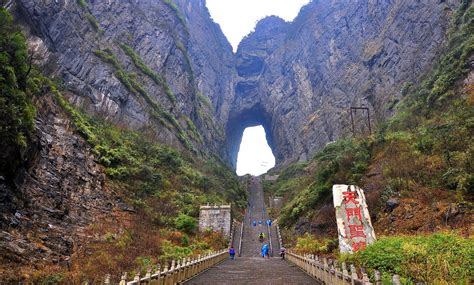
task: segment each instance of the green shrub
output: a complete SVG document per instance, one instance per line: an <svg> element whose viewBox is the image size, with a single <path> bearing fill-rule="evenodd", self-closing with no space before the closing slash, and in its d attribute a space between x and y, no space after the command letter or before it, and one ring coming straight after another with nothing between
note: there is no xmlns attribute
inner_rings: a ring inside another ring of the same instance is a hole
<svg viewBox="0 0 474 285"><path fill-rule="evenodd" d="M474 275L474 240L457 236L453 234L438 234L422 236L406 236L382 237L373 244L368 246L366 250L358 252L351 256L342 256L342 260L347 260L352 261L366 268L379 270L385 273L398 274L413 282L418 281L426 282L430 284L468 284Z"/></svg>
<svg viewBox="0 0 474 285"><path fill-rule="evenodd" d="M77 0L78 5L83 9L86 9L88 6L87 2L85 1L87 0Z"/></svg>
<svg viewBox="0 0 474 285"><path fill-rule="evenodd" d="M315 239L311 234L307 233L303 237L298 237L294 249L299 252L304 253L309 253L318 255L319 254L325 254L329 253L333 249L335 244L334 241L328 239L322 240Z"/></svg>
<svg viewBox="0 0 474 285"><path fill-rule="evenodd" d="M97 20L95 16L88 12L86 13L86 17L89 22L96 32L101 32L100 25Z"/></svg>
<svg viewBox="0 0 474 285"><path fill-rule="evenodd" d="M176 103L176 98L167 82L163 77L156 73L148 66L144 62L138 54L129 46L125 44L121 44L121 47L124 51L132 60L135 66L139 69L146 75L150 77L156 84L163 88L164 91L169 100L174 104Z"/></svg>
<svg viewBox="0 0 474 285"><path fill-rule="evenodd" d="M5 176L8 178L15 174L17 168L21 163L23 159L29 143L31 134L34 128L35 108L31 102L30 98L35 89L34 81L28 79L30 68L28 61L28 53L25 38L19 29L13 25L13 19L9 12L0 7L0 138L0 146L2 150L0 157L0 176Z"/></svg>
<svg viewBox="0 0 474 285"><path fill-rule="evenodd" d="M175 227L179 230L186 232L186 233L190 233L194 232L197 226L197 222L196 219L185 214L180 214L175 220Z"/></svg>

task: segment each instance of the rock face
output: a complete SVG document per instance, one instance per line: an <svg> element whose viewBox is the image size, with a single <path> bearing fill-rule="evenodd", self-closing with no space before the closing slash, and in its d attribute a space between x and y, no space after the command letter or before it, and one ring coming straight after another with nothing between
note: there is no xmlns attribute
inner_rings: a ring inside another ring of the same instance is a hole
<svg viewBox="0 0 474 285"><path fill-rule="evenodd" d="M0 250L2 254L0 258L0 271L8 270L10 262L32 264L65 262L77 248L81 246L84 236L84 231L90 224L103 215L109 215L117 200L104 190L105 175L101 166L96 163L85 140L76 133L70 122L60 108L56 106L51 97L46 95L36 102L38 114L36 121L36 133L35 146L31 149L32 156L28 165L17 178L19 185L15 186L4 180L0 180Z"/></svg>
<svg viewBox="0 0 474 285"><path fill-rule="evenodd" d="M302 9L298 17L291 23L286 23L273 17L265 19L257 25L256 31L241 42L237 54L237 70L239 77L235 86L236 94L227 125L229 157L234 164L241 135L239 122L244 125L262 124L265 128L278 165L293 161L308 159L330 141L352 135L349 107L369 107L372 125L382 121L392 114L394 107L402 95L402 87L405 82L413 82L428 69L436 58L442 46L452 13L459 6L459 1L437 1L431 0L415 1L313 1ZM354 114L356 133L367 132L367 113L359 111Z"/></svg>
<svg viewBox="0 0 474 285"><path fill-rule="evenodd" d="M30 40L41 55L43 67L48 74L62 78L67 89L73 92L70 101L89 112L135 129L151 129L156 131L158 140L163 143L207 153L219 153L224 144L223 124L218 122L226 120L228 106L232 95L233 57L231 48L217 25L211 21L204 1L178 1L179 6L162 1L84 1L85 5L80 5L81 1L26 1L18 0L15 8L16 14L30 29ZM136 57L143 62L155 76L136 65L131 57L122 46L127 45ZM129 88L118 73L120 69L140 87ZM97 51L106 51L116 59L117 65L98 56ZM195 125L199 131L200 138L192 134Z"/></svg>
<svg viewBox="0 0 474 285"><path fill-rule="evenodd" d="M313 1L302 9L297 18L291 24L273 16L259 22L255 31L244 39L235 55L220 29L211 19L204 0L147 1L88 1L84 7L77 1L54 0L40 1L17 0L16 11L32 30L30 38L44 58L42 62L46 71L63 79L66 87L73 93L71 101L91 112L131 128L156 130L158 141L203 153L217 154L235 166L243 130L249 126L262 124L266 129L268 141L275 155L277 165L307 159L329 142L352 134L349 107L369 107L373 126L390 116L402 93L403 84L414 82L435 60L444 42L451 15L459 4L460 0L440 1L431 0L415 1L396 0L368 1ZM97 56L97 51L108 50L114 55L122 69L144 89L149 98L127 88L117 73L117 67ZM163 79L161 85L134 63L132 58L121 46L128 45L150 70ZM367 111L359 111L354 114L356 134L367 132ZM169 115L154 116L150 99ZM166 91L168 87L177 99L172 99ZM200 135L193 134L194 125ZM177 126L170 117L179 121Z"/></svg>

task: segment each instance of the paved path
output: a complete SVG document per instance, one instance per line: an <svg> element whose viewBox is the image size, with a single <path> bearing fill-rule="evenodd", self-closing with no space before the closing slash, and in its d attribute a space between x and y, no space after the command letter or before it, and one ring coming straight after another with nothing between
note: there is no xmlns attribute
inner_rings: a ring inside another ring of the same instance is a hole
<svg viewBox="0 0 474 285"><path fill-rule="evenodd" d="M264 242L268 242L267 234L267 228L265 222L268 218L265 211L264 197L260 179L255 177L251 179L249 187L249 206L247 210L248 215L245 220L242 244L242 255L234 260L227 260L220 264L199 275L195 278L185 283L189 285L228 284L274 285L299 284L321 284L309 276L292 264L278 257L279 251L278 240L276 236L276 230L273 225L271 229L273 237L272 241L274 257L266 258L265 259L260 256L260 249L262 245L258 240L258 234L263 231L266 237ZM263 225L254 227L252 223L253 220L257 221L261 220ZM238 236L236 236L235 244L238 245Z"/></svg>

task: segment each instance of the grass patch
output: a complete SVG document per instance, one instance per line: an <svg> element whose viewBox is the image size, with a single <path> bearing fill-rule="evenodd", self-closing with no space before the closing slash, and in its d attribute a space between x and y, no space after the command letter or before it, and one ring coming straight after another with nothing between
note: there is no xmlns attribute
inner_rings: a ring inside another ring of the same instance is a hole
<svg viewBox="0 0 474 285"><path fill-rule="evenodd" d="M213 108L212 104L209 98L200 92L197 92L196 94L199 101L206 107L210 110L214 109Z"/></svg>
<svg viewBox="0 0 474 285"><path fill-rule="evenodd" d="M95 16L88 12L86 13L86 17L89 22L95 31L101 33L103 32L100 27L100 25L97 20Z"/></svg>
<svg viewBox="0 0 474 285"><path fill-rule="evenodd" d="M132 60L135 66L151 79L164 90L166 95L172 104L176 104L176 98L167 82L163 77L156 73L148 66L144 62L138 54L129 46L125 44L120 45L124 51Z"/></svg>
<svg viewBox="0 0 474 285"><path fill-rule="evenodd" d="M340 260L351 261L372 271L376 269L384 273L384 279L388 282L391 274L397 274L403 277L403 284L414 284L417 282L424 282L430 284L467 284L472 281L474 274L474 240L457 236L453 234L438 233L430 235L382 237L373 244L368 246L366 250L358 252L352 255L343 255Z"/></svg>
<svg viewBox="0 0 474 285"><path fill-rule="evenodd" d="M125 71L118 60L110 49L106 49L102 51L100 50L94 51L94 54L106 62L112 65L116 70L115 75L131 93L144 98L147 103L152 109L150 113L151 116L163 125L170 129L172 125L177 132L177 137L188 149L192 150L193 148L186 133L177 120L172 114L166 111L156 102L150 97L148 93L133 77Z"/></svg>
<svg viewBox="0 0 474 285"><path fill-rule="evenodd" d="M178 6L176 4L173 0L164 0L164 3L173 10L176 16L179 20L185 29L186 33L190 33L189 32L187 28L186 20L185 20L183 15L182 14L179 10Z"/></svg>
<svg viewBox="0 0 474 285"><path fill-rule="evenodd" d="M87 10L88 5L86 1L87 0L78 0L76 1L77 3L81 8L85 10L86 8Z"/></svg>

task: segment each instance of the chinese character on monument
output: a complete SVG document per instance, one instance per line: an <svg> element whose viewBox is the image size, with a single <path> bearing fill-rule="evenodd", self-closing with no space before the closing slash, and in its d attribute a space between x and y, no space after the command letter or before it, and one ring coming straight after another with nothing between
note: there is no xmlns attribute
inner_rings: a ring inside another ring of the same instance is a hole
<svg viewBox="0 0 474 285"><path fill-rule="evenodd" d="M365 247L375 241L375 234L371 222L363 190L357 186L351 185L333 185L333 194L334 204L336 211L336 217L338 229L340 251L343 253L351 253L365 249Z"/></svg>

